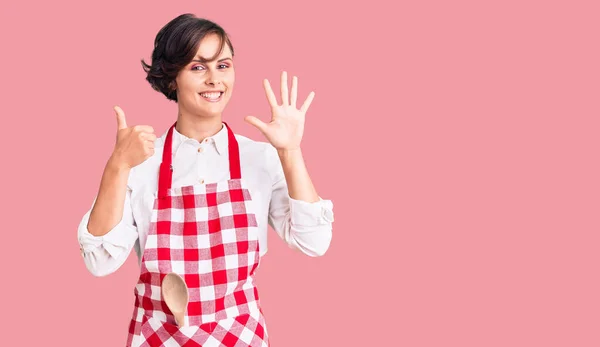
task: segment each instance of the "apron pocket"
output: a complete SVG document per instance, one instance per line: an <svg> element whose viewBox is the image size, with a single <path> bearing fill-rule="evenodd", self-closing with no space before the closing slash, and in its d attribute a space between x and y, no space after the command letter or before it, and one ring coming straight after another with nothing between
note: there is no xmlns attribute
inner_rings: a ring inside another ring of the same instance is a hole
<svg viewBox="0 0 600 347"><path fill-rule="evenodd" d="M207 324L205 324L201 327L197 326L187 326L179 327L174 324L156 319L156 318L144 315L142 319L141 332L142 340L147 341L151 346L155 346L163 345L168 342L176 342L182 345L192 338L196 342L205 341L210 335L210 331L205 331L211 327Z"/></svg>
<svg viewBox="0 0 600 347"><path fill-rule="evenodd" d="M177 325L143 314L140 331L140 335L137 339L135 346L183 346L191 340L200 345L210 345L220 342L239 339L248 344L253 346L259 341L268 341L268 336L263 315L258 311L258 315L253 312L233 317L229 317L218 321L205 323L199 326L190 326L178 327Z"/></svg>

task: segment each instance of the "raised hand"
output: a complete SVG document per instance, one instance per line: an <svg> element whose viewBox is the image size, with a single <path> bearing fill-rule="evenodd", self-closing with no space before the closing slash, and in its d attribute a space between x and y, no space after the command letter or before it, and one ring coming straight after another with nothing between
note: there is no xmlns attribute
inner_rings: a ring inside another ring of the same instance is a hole
<svg viewBox="0 0 600 347"><path fill-rule="evenodd" d="M259 119L253 116L247 116L245 120L262 132L269 142L276 148L280 150L288 150L299 149L303 135L305 120L305 115L314 97L315 93L311 91L299 110L296 106L298 86L298 80L295 75L292 80L291 94L288 90L287 72L283 71L281 75L281 95L282 103L278 104L275 96L268 80L264 79L263 84L269 104L271 108L272 117L270 123L265 123Z"/></svg>
<svg viewBox="0 0 600 347"><path fill-rule="evenodd" d="M117 118L117 137L115 147L112 156L121 164L130 169L140 164L150 157L154 154L154 142L156 138L154 130L151 126L143 125L137 125L132 127L128 127L126 121L124 112L120 107L116 106L114 108Z"/></svg>

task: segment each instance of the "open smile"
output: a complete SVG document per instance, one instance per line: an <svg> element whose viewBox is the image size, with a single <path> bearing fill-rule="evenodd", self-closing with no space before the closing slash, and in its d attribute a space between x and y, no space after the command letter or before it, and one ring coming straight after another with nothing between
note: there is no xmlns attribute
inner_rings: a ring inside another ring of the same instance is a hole
<svg viewBox="0 0 600 347"><path fill-rule="evenodd" d="M221 91L219 92L209 92L199 93L200 96L206 100L210 102L219 102L224 94L225 93Z"/></svg>

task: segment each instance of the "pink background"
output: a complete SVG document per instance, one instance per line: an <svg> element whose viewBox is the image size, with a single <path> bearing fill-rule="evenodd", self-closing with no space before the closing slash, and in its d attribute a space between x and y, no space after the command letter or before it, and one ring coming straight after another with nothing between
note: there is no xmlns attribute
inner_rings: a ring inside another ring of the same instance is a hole
<svg viewBox="0 0 600 347"><path fill-rule="evenodd" d="M138 271L134 252L118 273L99 279L88 273L80 256L75 229L97 192L102 170L115 142L116 123L112 105L123 107L129 124L149 124L162 134L176 117L176 105L148 87L139 60L149 60L156 31L174 17L187 11L219 22L230 32L236 51L237 85L225 118L238 133L263 141L263 135L242 120L245 115L270 116L260 80L269 78L277 90L282 69L300 77L300 100L312 89L317 95L309 112L303 146L309 170L320 195L333 200L335 215L333 244L325 257L313 259L291 251L273 234L258 279L273 346L600 346L599 254L600 167L599 163L600 27L598 1L479 1L331 2L306 1L173 2L91 2L69 1L3 3L0 13L2 76L3 229L2 344L12 345L122 346L125 341Z"/></svg>

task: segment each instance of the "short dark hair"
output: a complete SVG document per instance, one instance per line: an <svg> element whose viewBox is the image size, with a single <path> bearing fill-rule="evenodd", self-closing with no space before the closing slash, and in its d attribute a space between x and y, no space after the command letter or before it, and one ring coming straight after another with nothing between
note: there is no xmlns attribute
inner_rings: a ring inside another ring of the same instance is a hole
<svg viewBox="0 0 600 347"><path fill-rule="evenodd" d="M216 55L208 60L214 60L221 54L225 44L229 46L233 57L234 50L228 35L223 28L214 22L203 18L199 18L189 12L178 16L162 27L155 38L152 56L152 65L147 64L142 58L141 62L144 70L147 74L146 79L154 90L162 93L170 100L177 102L177 94L174 85L175 78L181 69L191 62L195 55L202 39L209 34L217 34L222 42Z"/></svg>

